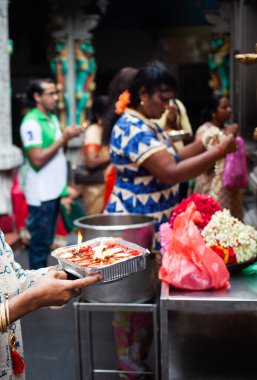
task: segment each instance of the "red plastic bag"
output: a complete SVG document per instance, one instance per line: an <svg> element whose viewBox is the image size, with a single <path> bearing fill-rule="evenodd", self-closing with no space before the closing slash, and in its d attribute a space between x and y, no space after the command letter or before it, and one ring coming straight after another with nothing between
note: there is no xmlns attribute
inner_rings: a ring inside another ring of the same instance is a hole
<svg viewBox="0 0 257 380"><path fill-rule="evenodd" d="M229 287L229 273L223 261L217 254L207 247L198 229L194 223L195 218L199 219L199 214L196 210L195 203L190 203L185 212L178 215L174 222L170 243L167 251L164 255L161 267L159 273L159 278L176 288L180 289L195 290L216 289Z"/></svg>
<svg viewBox="0 0 257 380"><path fill-rule="evenodd" d="M237 149L235 152L228 154L225 158L223 177L223 187L230 189L241 189L247 187L248 181L248 171L246 157L245 145L243 140L239 135L236 139L237 145Z"/></svg>

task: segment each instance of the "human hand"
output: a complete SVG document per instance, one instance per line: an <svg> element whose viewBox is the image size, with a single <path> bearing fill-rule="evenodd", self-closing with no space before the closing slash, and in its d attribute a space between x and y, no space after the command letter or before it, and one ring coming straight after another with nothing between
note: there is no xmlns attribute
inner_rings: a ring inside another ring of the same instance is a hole
<svg viewBox="0 0 257 380"><path fill-rule="evenodd" d="M71 213L71 206L72 208L73 199L69 196L65 197L62 197L60 203L61 201L61 203L66 209L69 214Z"/></svg>
<svg viewBox="0 0 257 380"><path fill-rule="evenodd" d="M237 145L235 137L231 134L230 134L223 137L221 142L219 146L217 147L220 147L222 152L224 152L224 156L237 150Z"/></svg>
<svg viewBox="0 0 257 380"><path fill-rule="evenodd" d="M71 298L76 297L80 295L84 287L94 284L99 281L100 281L102 277L99 273L86 277L80 279L72 280L67 280L67 274L63 271L58 271L52 267L46 275L38 279L35 285L30 289L34 294L34 299L37 307L56 306L61 306L66 304Z"/></svg>
<svg viewBox="0 0 257 380"><path fill-rule="evenodd" d="M228 134L232 134L233 136L237 136L238 132L238 129L239 127L237 123L233 123L233 124L228 125L225 130L225 132L228 136Z"/></svg>
<svg viewBox="0 0 257 380"><path fill-rule="evenodd" d="M63 133L62 138L64 141L66 143L73 138L79 136L84 130L83 126L77 126L74 125L66 127Z"/></svg>
<svg viewBox="0 0 257 380"><path fill-rule="evenodd" d="M175 130L179 129L177 125L177 112L178 114L177 107L174 105L170 105L165 109L169 111L168 112L166 119L166 122L165 129L175 129Z"/></svg>

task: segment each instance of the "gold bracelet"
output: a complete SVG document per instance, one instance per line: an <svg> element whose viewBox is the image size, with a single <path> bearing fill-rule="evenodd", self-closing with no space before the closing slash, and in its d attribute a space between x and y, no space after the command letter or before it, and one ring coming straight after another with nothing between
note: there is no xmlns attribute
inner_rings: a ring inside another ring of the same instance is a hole
<svg viewBox="0 0 257 380"><path fill-rule="evenodd" d="M3 322L2 312L2 308L1 304L2 306L2 302L0 305L0 331L2 335L3 331Z"/></svg>
<svg viewBox="0 0 257 380"><path fill-rule="evenodd" d="M1 306L2 306L3 323L3 332L6 332L7 328L6 330L7 323L6 323L5 308L5 301L4 301Z"/></svg>
<svg viewBox="0 0 257 380"><path fill-rule="evenodd" d="M5 311L5 301L0 304L0 316L1 324L0 322L1 332L2 334L6 332L7 330L7 325Z"/></svg>
<svg viewBox="0 0 257 380"><path fill-rule="evenodd" d="M9 306L9 301L10 300L6 299L5 304L5 311L6 319L7 329L8 329L10 325L10 321Z"/></svg>
<svg viewBox="0 0 257 380"><path fill-rule="evenodd" d="M2 306L4 317L4 329L3 329L5 333L7 330L7 323L6 319L5 306L6 301L4 301Z"/></svg>
<svg viewBox="0 0 257 380"><path fill-rule="evenodd" d="M6 300L0 304L0 331L2 334L6 332L10 325L9 307L9 303L8 299Z"/></svg>

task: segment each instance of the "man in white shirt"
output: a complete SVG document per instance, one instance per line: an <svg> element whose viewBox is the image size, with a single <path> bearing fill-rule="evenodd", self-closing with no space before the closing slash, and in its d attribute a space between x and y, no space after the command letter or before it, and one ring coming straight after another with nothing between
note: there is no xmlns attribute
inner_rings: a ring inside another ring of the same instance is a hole
<svg viewBox="0 0 257 380"><path fill-rule="evenodd" d="M80 134L84 130L83 127L71 126L66 128L62 134L57 117L53 113L55 110L57 98L56 86L51 79L40 79L31 82L30 86L27 92L27 98L33 108L27 113L22 122L20 131L23 147L24 154L26 158L27 166L25 189L25 194L29 210L29 215L27 221L27 226L31 237L29 244L29 259L31 269L38 269L47 265L47 259L54 236L59 208L60 197L67 195L67 169L66 160L63 149L67 141Z"/></svg>

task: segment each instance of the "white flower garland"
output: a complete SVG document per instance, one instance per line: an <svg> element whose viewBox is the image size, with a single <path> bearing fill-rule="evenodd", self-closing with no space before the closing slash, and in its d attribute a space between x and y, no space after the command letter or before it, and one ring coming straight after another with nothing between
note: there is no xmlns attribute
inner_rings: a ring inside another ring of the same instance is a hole
<svg viewBox="0 0 257 380"><path fill-rule="evenodd" d="M212 216L211 220L201 233L208 247L215 246L231 247L234 249L238 263L244 262L257 255L257 232L254 227L244 224L237 219L231 216L230 211L226 209L222 211L218 211Z"/></svg>
<svg viewBox="0 0 257 380"><path fill-rule="evenodd" d="M216 161L214 168L214 176L211 185L210 190L210 194L209 194L213 199L217 200L219 192L222 186L222 179L224 168L224 159L219 159L221 160ZM221 140L222 140L223 134L219 129L218 127L212 126L211 123L207 130L203 133L202 138L202 142L206 149L209 149L220 144Z"/></svg>

